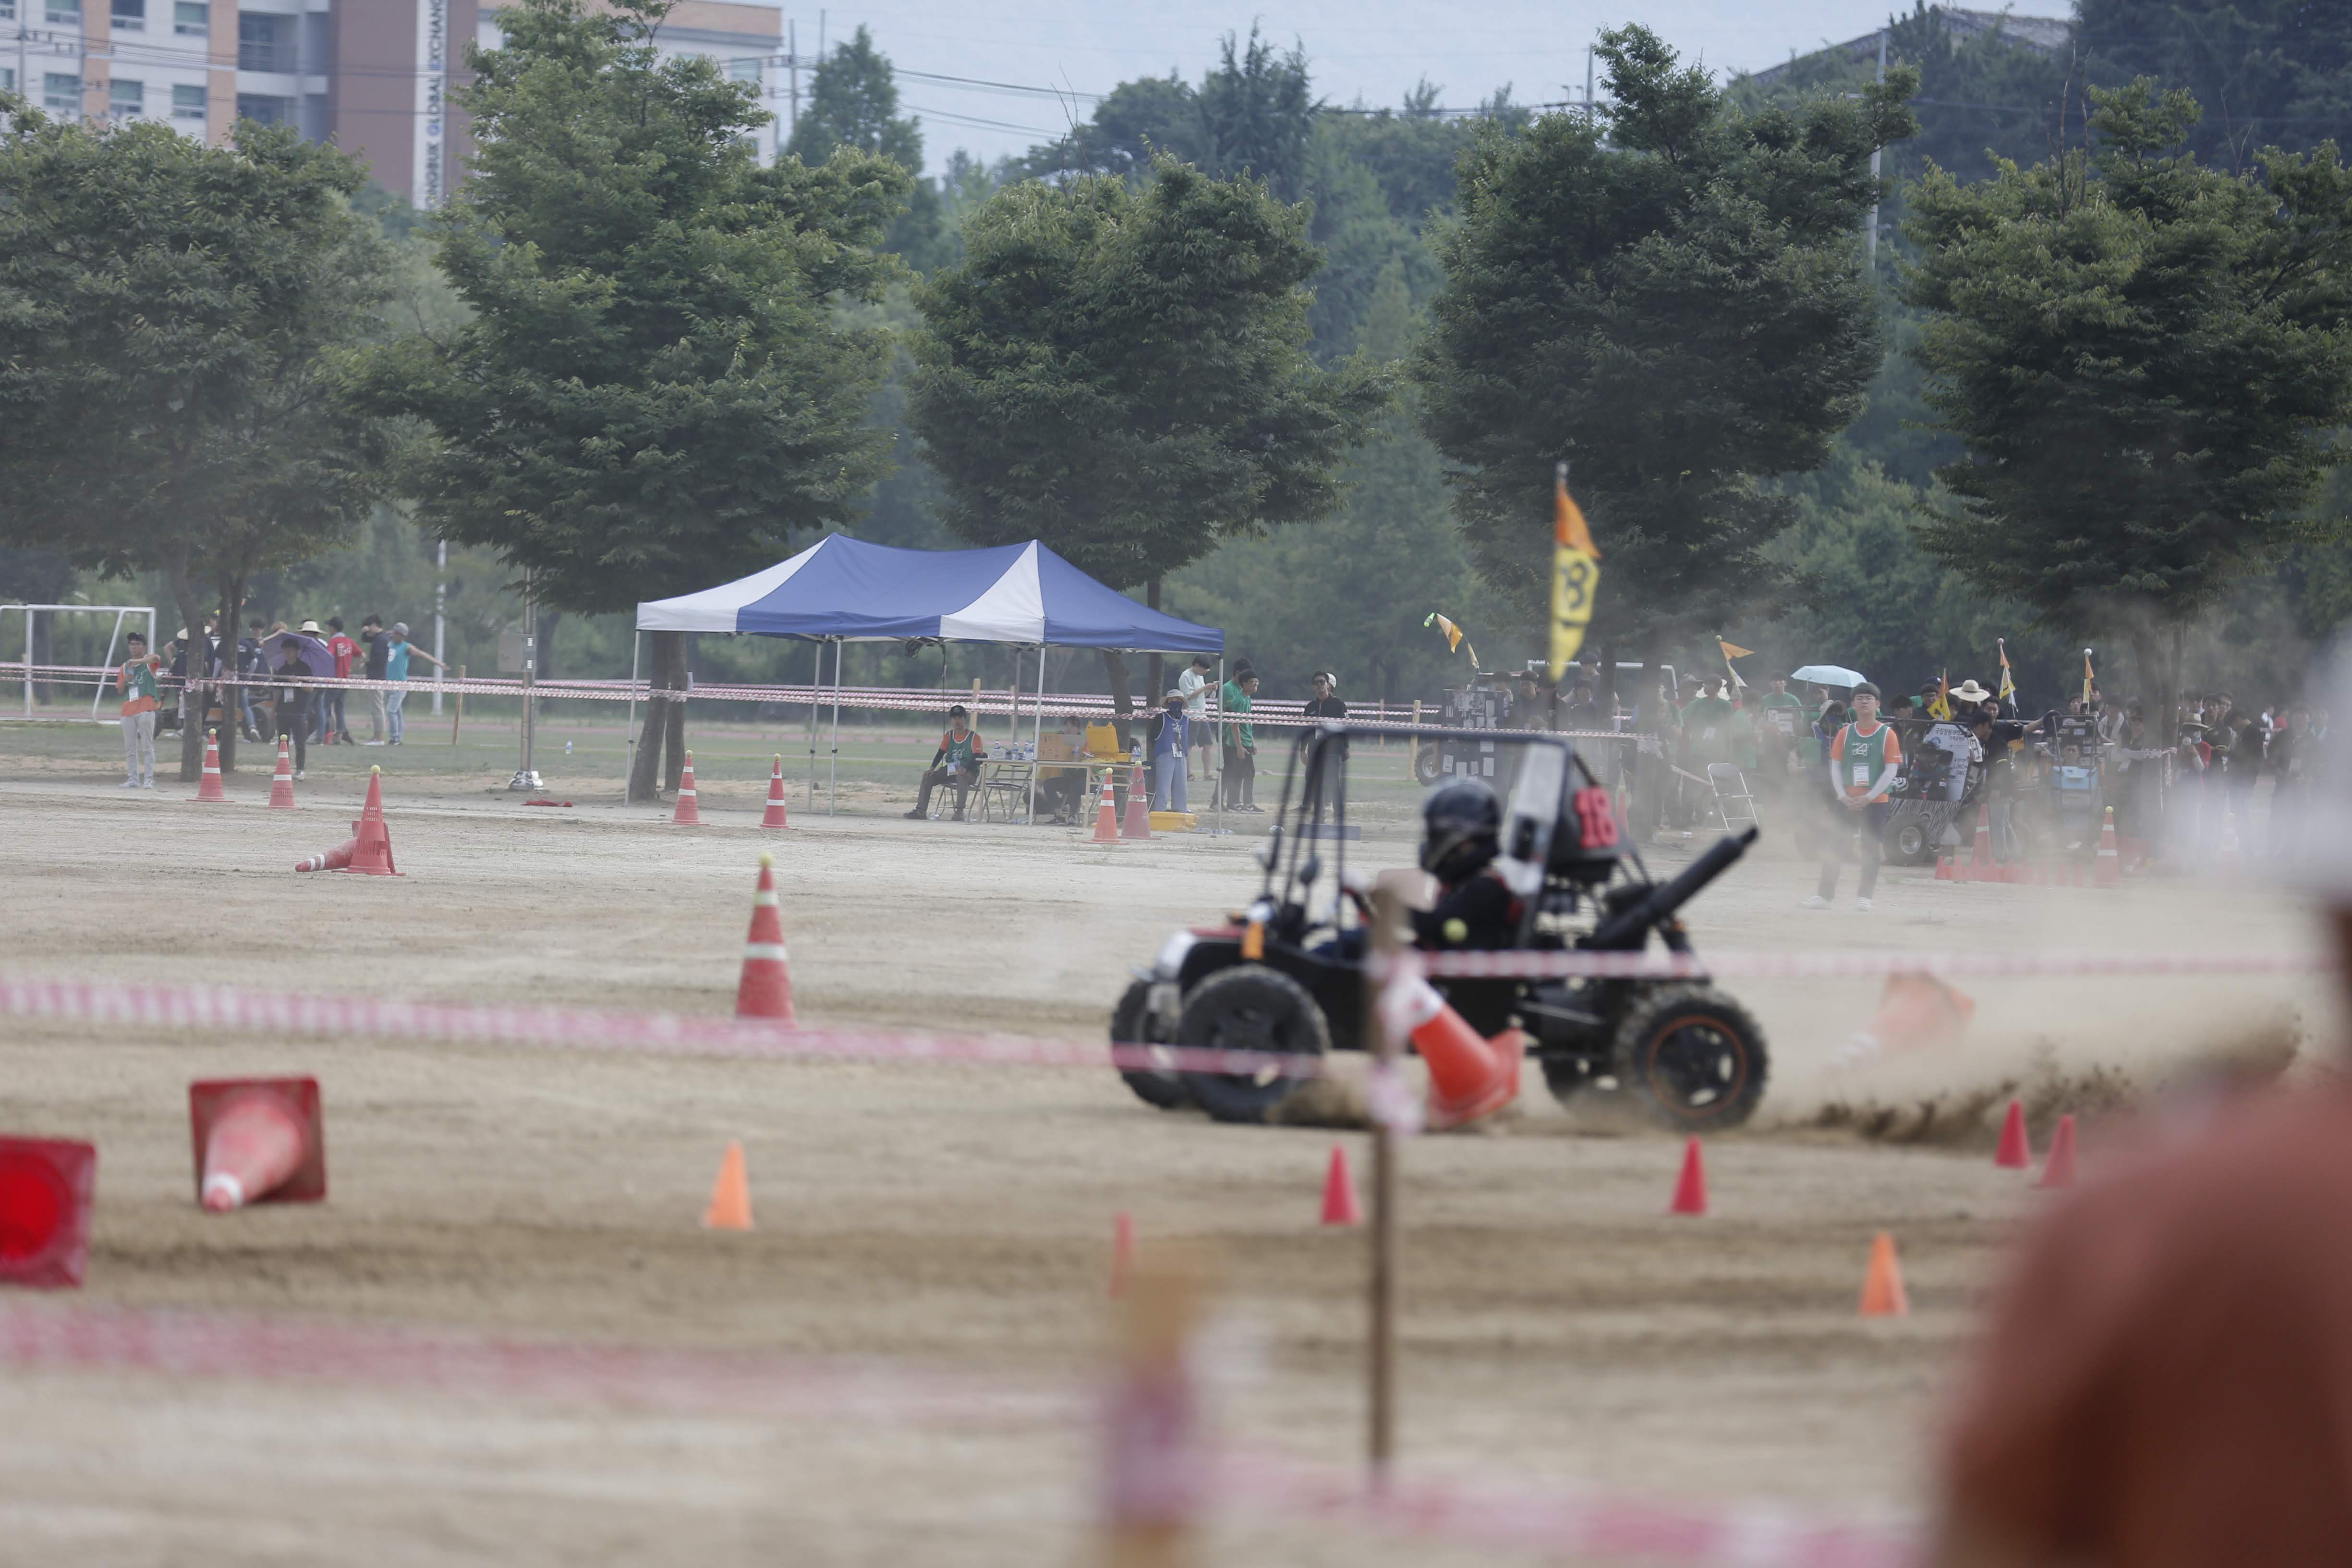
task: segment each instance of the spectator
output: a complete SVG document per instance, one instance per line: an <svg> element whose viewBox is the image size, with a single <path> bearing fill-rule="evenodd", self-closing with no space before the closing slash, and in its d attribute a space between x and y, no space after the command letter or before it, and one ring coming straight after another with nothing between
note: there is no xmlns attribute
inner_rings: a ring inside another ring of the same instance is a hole
<svg viewBox="0 0 2352 1568"><path fill-rule="evenodd" d="M346 708L347 690L334 689L321 693L322 732L329 743L355 744L348 725ZM343 624L339 616L331 616L327 624L331 634L325 641L334 661L335 679L349 679L352 668L360 650L358 643L345 634Z"/></svg>
<svg viewBox="0 0 2352 1568"><path fill-rule="evenodd" d="M968 710L960 703L950 708L950 726L921 780L918 805L905 815L908 819L927 819L934 789L945 784L955 791L954 821L964 821L967 796L979 781L981 762L986 757L984 742L970 727Z"/></svg>
<svg viewBox="0 0 2352 1568"><path fill-rule="evenodd" d="M2295 855L2305 821L2311 788L2310 711L2305 704L2294 703L2287 708L2283 727L2267 747L2266 766L2273 782L2270 816L2270 854L2275 860L2287 861Z"/></svg>
<svg viewBox="0 0 2352 1568"><path fill-rule="evenodd" d="M1569 703L1562 715L1563 728L1572 731L1610 731L1612 727L1602 717L1591 685L1580 680L1573 688Z"/></svg>
<svg viewBox="0 0 2352 1568"><path fill-rule="evenodd" d="M312 689L310 706L310 738L315 743L331 743L332 731L326 727L330 721L329 699L334 694L328 689ZM298 628L299 634L326 646L329 635L314 619L305 618Z"/></svg>
<svg viewBox="0 0 2352 1568"><path fill-rule="evenodd" d="M1706 764L1728 760L1730 723L1736 708L1724 694L1725 678L1709 676L1705 681L1699 695L1683 709L1680 718L1685 735L1685 753L1696 772L1703 771Z"/></svg>
<svg viewBox="0 0 2352 1568"><path fill-rule="evenodd" d="M1255 752L1254 727L1244 719L1223 725L1222 800L1225 809L1261 815L1263 811L1254 804ZM1237 665L1233 678L1221 689L1223 710L1229 715L1247 715L1260 683L1258 674L1244 661Z"/></svg>
<svg viewBox="0 0 2352 1568"><path fill-rule="evenodd" d="M1186 761L1189 755L1189 730L1184 692L1172 688L1164 694L1161 710L1150 721L1149 752L1151 773L1151 800L1153 810L1188 812Z"/></svg>
<svg viewBox="0 0 2352 1568"><path fill-rule="evenodd" d="M2005 718L1999 699L1988 699L1977 706L1971 731L1979 742L1985 759L1984 792L1991 852L1997 864L2009 865L2021 860L2020 842L2015 829L2014 808L2017 796L2017 758L2024 744L2024 725Z"/></svg>
<svg viewBox="0 0 2352 1568"><path fill-rule="evenodd" d="M1085 753L1085 724L1076 715L1065 715L1056 732L1044 736L1039 744L1038 799L1049 810L1051 821L1064 826L1075 823L1085 792L1087 771L1083 766L1055 766L1055 763L1076 763Z"/></svg>
<svg viewBox="0 0 2352 1568"><path fill-rule="evenodd" d="M1337 677L1332 671L1315 671L1310 681L1312 696L1302 707L1305 717L1330 721L1343 721L1349 713L1346 703L1336 695Z"/></svg>
<svg viewBox="0 0 2352 1568"><path fill-rule="evenodd" d="M119 710L125 748L127 777L122 789L154 789L155 729L160 703L156 670L161 659L149 654L144 636L133 630L126 638L127 659L115 673L114 683L124 698Z"/></svg>
<svg viewBox="0 0 2352 1568"><path fill-rule="evenodd" d="M263 738L253 710L257 695L267 700L265 688L269 667L264 648L264 622L257 617L247 622L247 635L240 639L236 647L236 672L247 682L236 688L236 698L240 716L240 733L246 741L258 742Z"/></svg>
<svg viewBox="0 0 2352 1568"><path fill-rule="evenodd" d="M1191 745L1204 750L1213 742L1206 719L1206 691L1213 683L1211 673L1214 663L1206 653L1194 655L1189 664L1177 677L1177 688L1185 697L1188 734ZM1203 758L1202 773L1206 777L1208 762ZM1190 774L1190 754L1188 751L1187 770Z"/></svg>
<svg viewBox="0 0 2352 1568"><path fill-rule="evenodd" d="M364 679L373 683L387 680L390 644L377 615L371 613L362 618L359 640L366 647ZM381 686L370 689L369 695L372 716L372 737L363 746L380 746L385 744L389 730L387 693Z"/></svg>
<svg viewBox="0 0 2352 1568"><path fill-rule="evenodd" d="M408 679L409 662L412 656L446 669L446 666L441 660L415 647L408 641L406 623L394 623L389 633L384 679L398 684ZM403 743L403 707L407 692L396 686L389 693L386 704L390 731L388 744L397 746Z"/></svg>
<svg viewBox="0 0 2352 1568"><path fill-rule="evenodd" d="M1888 795L1903 759L1895 731L1878 718L1879 690L1866 682L1853 692L1853 721L1839 727L1829 742L1829 774L1835 800L1851 816L1832 841L1841 848L1849 833L1856 839L1861 868L1857 889L1857 910L1869 912L1880 865L1881 841L1891 809ZM1803 908L1832 908L1841 868L1840 859L1832 857L1822 862L1817 893L1804 901Z"/></svg>
<svg viewBox="0 0 2352 1568"><path fill-rule="evenodd" d="M292 740L296 780L306 777L309 722L314 692L309 686L280 683L275 689L275 733L278 738ZM307 680L314 673L302 658L300 639L288 635L276 643L282 656L274 671L280 679Z"/></svg>

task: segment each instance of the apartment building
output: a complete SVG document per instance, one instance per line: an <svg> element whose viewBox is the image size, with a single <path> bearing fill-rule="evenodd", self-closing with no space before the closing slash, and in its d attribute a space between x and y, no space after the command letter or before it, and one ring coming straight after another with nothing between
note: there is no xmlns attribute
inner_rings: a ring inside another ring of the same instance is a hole
<svg viewBox="0 0 2352 1568"><path fill-rule="evenodd" d="M451 101L452 89L466 80L465 45L499 43L497 0L0 0L0 86L22 94L52 115L166 121L188 134L225 142L239 118L296 126L306 138L332 142L367 162L377 182L423 208L439 205L462 174L468 143L464 113ZM696 55L717 58L730 76L761 83L763 100L782 98L776 80L784 57L783 0L681 0L656 37L664 56ZM758 133L761 156L770 161L788 131L773 124Z"/></svg>

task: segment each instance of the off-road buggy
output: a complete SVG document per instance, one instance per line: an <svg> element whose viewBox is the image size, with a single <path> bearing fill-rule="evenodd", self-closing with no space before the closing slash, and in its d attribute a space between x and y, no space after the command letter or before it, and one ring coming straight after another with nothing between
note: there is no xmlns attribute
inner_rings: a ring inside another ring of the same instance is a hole
<svg viewBox="0 0 2352 1568"><path fill-rule="evenodd" d="M1291 747L1279 810L1259 858L1265 874L1256 900L1222 925L1175 932L1124 993L1109 1023L1112 1042L1287 1053L1366 1048L1368 897L1346 863L1352 839L1361 862L1360 826L1347 820L1349 749L1416 732L1392 726L1346 723L1304 731ZM1762 1031L1743 1006L1703 980L1577 978L1537 980L1438 977L1432 983L1481 1035L1521 1028L1554 1096L1618 1093L1669 1126L1694 1132L1736 1126L1750 1117L1765 1089L1769 1063ZM1654 934L1670 952L1692 951L1675 912L1754 842L1756 829L1720 840L1669 881L1654 881L1622 831L1608 795L1566 739L1541 731L1457 731L1438 737L1517 748L1497 863L1523 910L1513 951L1642 952ZM1244 1076L1133 1067L1120 1074L1140 1098L1163 1110L1197 1106L1220 1121L1259 1122L1303 1080L1276 1073Z"/></svg>

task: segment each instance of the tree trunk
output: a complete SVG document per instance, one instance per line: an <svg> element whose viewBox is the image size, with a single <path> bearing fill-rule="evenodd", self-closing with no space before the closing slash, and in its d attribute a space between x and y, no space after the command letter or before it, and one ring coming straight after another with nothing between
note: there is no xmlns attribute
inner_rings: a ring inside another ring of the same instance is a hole
<svg viewBox="0 0 2352 1568"><path fill-rule="evenodd" d="M204 755L205 713L206 700L201 675L205 667L202 629L204 611L183 560L166 563L165 577L184 627L190 632L184 667L188 672L186 705L191 717L182 731L179 782L193 783L200 779Z"/></svg>
<svg viewBox="0 0 2352 1568"><path fill-rule="evenodd" d="M1113 704L1114 721L1122 752L1131 751L1129 719L1133 710L1129 672L1121 655L1116 650L1103 649L1102 657Z"/></svg>
<svg viewBox="0 0 2352 1568"><path fill-rule="evenodd" d="M682 695L670 705L667 731L667 753L664 767L665 791L674 795L682 784L686 747L686 700ZM672 687L683 693L690 689L693 659L698 634L681 634L672 658Z"/></svg>
<svg viewBox="0 0 2352 1568"><path fill-rule="evenodd" d="M28 626L29 657L35 665L54 664L53 612L27 612ZM45 679L34 684L35 700L45 706L52 700L51 684Z"/></svg>
<svg viewBox="0 0 2352 1568"><path fill-rule="evenodd" d="M245 584L240 580L224 575L219 582L220 605L218 613L223 633L225 671L235 674L236 631L241 623ZM220 727L220 769L224 777L234 773L240 732L238 697L243 689L223 689L223 721ZM266 667L269 662L269 656L266 648L261 655Z"/></svg>
<svg viewBox="0 0 2352 1568"><path fill-rule="evenodd" d="M632 802L658 799L656 780L660 777L664 744L679 747L683 744L683 700L664 695L672 691L682 692L685 682L684 633L657 631L648 634L650 662L649 683L654 688L628 782L627 799Z"/></svg>
<svg viewBox="0 0 2352 1568"><path fill-rule="evenodd" d="M1147 708L1157 710L1165 689L1162 654L1155 651L1149 656L1145 694ZM1147 606L1156 612L1161 608L1161 580L1154 576L1147 585Z"/></svg>

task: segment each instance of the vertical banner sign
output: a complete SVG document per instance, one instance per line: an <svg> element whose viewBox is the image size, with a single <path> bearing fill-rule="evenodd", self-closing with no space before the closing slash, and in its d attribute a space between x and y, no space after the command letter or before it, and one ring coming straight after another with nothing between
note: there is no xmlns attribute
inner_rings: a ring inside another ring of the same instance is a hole
<svg viewBox="0 0 2352 1568"><path fill-rule="evenodd" d="M436 210L446 200L446 86L449 0L418 0L418 60L419 64L418 129L415 149L415 204L422 210Z"/></svg>
<svg viewBox="0 0 2352 1568"><path fill-rule="evenodd" d="M1550 658L1549 673L1555 687L1576 658L1591 616L1600 577L1599 558L1583 515L1567 489L1569 465L1563 461L1556 466L1555 523L1555 555L1552 578Z"/></svg>

